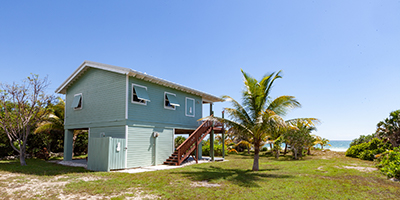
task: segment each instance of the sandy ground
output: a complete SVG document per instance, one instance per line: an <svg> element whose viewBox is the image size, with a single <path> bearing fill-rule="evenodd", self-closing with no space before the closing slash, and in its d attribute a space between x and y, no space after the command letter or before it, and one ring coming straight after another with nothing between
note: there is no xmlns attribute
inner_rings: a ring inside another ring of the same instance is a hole
<svg viewBox="0 0 400 200"><path fill-rule="evenodd" d="M144 199L159 199L160 197L153 195L146 194L139 188L132 188L127 192L105 196L101 195L94 195L72 194L64 192L64 186L67 184L82 181L88 182L93 181L101 180L104 178L87 175L81 175L78 177L72 177L63 175L45 178L45 181L35 178L35 176L5 172L0 172L0 199L33 199L31 198L40 199L42 197L60 199L87 199L91 200L98 199L109 199L123 195L127 195L126 199L133 199L137 200ZM114 172L127 173L138 173L148 171L164 170L187 166L188 165L196 164L195 160L191 158L180 166L172 166L162 165L114 171ZM75 160L73 161L48 161L50 162L73 167L86 167L86 160ZM194 187L218 187L218 184L210 184L206 182L193 182L191 186ZM199 163L211 162L209 158L206 157L198 162Z"/></svg>
<svg viewBox="0 0 400 200"><path fill-rule="evenodd" d="M29 199L33 198L38 199L42 197L61 199L109 199L123 195L128 196L124 199L159 199L160 197L153 195L146 194L139 188L132 188L124 193L114 194L106 196L100 195L94 195L94 196L78 194L72 194L64 192L64 187L66 184L83 181L87 182L105 179L97 176L92 176L89 174L84 174L74 177L64 175L49 177L39 180L34 176L14 173L6 172L0 172L0 199L4 198L9 199L21 199L19 198ZM181 166L167 166L163 165L131 169L114 171L120 173L138 173L146 171L150 171L170 169L191 165L197 163L193 160L189 160ZM313 152L314 155L319 157L322 159L328 159L334 157L339 157L343 156L343 152L323 152ZM368 173L377 170L376 168L356 166L336 166L337 168L346 169L353 169ZM211 184L205 181L201 181L199 182L194 182L190 185L193 187L218 187L221 185L215 184ZM72 162L58 161L58 164L67 165L77 167L86 167L84 161L76 162ZM209 162L209 159L200 160L199 163ZM316 170L324 171L322 166Z"/></svg>

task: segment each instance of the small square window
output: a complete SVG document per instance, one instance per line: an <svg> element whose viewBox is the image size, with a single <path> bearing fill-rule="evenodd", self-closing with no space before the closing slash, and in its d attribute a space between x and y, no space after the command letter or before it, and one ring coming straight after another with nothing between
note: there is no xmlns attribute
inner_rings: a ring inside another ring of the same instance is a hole
<svg viewBox="0 0 400 200"><path fill-rule="evenodd" d="M76 110L78 109L82 109L82 93L78 94L75 94L74 97L73 101L71 105L72 108Z"/></svg>
<svg viewBox="0 0 400 200"><path fill-rule="evenodd" d="M150 101L147 91L147 87L139 85L133 84L132 85L132 103L143 104L143 105L147 105L147 101Z"/></svg>

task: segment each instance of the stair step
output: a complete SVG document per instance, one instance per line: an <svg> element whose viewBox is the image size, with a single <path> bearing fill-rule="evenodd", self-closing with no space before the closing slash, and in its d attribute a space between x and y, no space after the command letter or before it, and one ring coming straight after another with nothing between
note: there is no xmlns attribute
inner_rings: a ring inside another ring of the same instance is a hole
<svg viewBox="0 0 400 200"><path fill-rule="evenodd" d="M173 162L165 161L164 164L167 165L178 165L178 163L177 162Z"/></svg>

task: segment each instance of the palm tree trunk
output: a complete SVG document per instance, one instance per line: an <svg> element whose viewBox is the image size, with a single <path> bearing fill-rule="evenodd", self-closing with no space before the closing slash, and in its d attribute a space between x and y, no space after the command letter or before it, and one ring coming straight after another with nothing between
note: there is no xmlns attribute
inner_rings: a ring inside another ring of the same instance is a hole
<svg viewBox="0 0 400 200"><path fill-rule="evenodd" d="M276 159L279 159L280 150L278 149L276 149Z"/></svg>
<svg viewBox="0 0 400 200"><path fill-rule="evenodd" d="M273 143L269 143L271 152L273 151L272 148L273 150L272 144Z"/></svg>
<svg viewBox="0 0 400 200"><path fill-rule="evenodd" d="M294 159L297 160L298 159L297 156L297 149L295 148L293 148Z"/></svg>
<svg viewBox="0 0 400 200"><path fill-rule="evenodd" d="M259 151L260 153L259 149L259 145L255 145L255 150L254 159L252 171L259 171Z"/></svg>

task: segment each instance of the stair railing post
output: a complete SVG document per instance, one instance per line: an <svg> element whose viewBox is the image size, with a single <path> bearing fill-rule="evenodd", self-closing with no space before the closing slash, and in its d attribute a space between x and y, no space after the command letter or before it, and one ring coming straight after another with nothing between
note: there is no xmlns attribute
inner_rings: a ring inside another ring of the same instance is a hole
<svg viewBox="0 0 400 200"><path fill-rule="evenodd" d="M214 121L213 119L211 126L212 131L211 129L210 139L210 151L211 161L214 161ZM210 116L213 116L213 105L214 104L210 103Z"/></svg>
<svg viewBox="0 0 400 200"><path fill-rule="evenodd" d="M224 123L222 123L222 156L223 160L225 156L225 134ZM222 119L224 119L224 111L225 111L223 108L222 115Z"/></svg>

